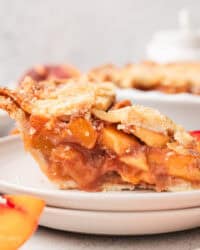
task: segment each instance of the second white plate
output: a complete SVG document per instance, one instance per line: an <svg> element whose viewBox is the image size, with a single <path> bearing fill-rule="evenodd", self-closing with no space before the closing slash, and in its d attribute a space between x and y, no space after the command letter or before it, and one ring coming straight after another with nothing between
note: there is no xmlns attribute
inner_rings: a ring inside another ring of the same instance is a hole
<svg viewBox="0 0 200 250"><path fill-rule="evenodd" d="M44 212L42 216L40 221L40 225L56 229L74 232L94 234L119 235L135 235L154 234L171 232L189 229L194 228L200 226L200 208L185 209L164 211L136 212L107 212L75 210L53 208L47 207Z"/></svg>

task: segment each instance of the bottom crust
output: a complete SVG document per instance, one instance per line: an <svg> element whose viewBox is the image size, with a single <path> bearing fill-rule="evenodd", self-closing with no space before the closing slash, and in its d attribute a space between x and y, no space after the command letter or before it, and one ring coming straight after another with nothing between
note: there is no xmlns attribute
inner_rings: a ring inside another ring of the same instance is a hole
<svg viewBox="0 0 200 250"><path fill-rule="evenodd" d="M101 192L114 191L131 191L135 190L135 185L127 184L116 184L108 183L104 183L101 187ZM68 180L70 181L66 181L57 183L60 189L65 190L78 190L78 186L77 185L73 180Z"/></svg>
<svg viewBox="0 0 200 250"><path fill-rule="evenodd" d="M145 185L137 185L137 186L129 184L120 184L104 183L101 188L101 192L118 191L124 191L143 190L150 190L155 191L155 188L152 186L147 188L147 186ZM189 182L185 181L184 182L175 186L171 186L166 189L165 191L172 192L177 192L186 191L195 190L195 188ZM67 181L56 183L60 189L65 190L79 190L77 185L73 180L69 180Z"/></svg>

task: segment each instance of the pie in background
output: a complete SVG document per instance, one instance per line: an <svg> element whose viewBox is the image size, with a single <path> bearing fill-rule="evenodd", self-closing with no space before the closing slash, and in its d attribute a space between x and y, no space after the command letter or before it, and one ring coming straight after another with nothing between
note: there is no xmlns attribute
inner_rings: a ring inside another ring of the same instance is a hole
<svg viewBox="0 0 200 250"><path fill-rule="evenodd" d="M89 71L88 75L90 80L95 81L106 81L108 80L114 82L118 87L123 88L133 88L146 91L153 90L157 90L162 92L171 94L182 93L190 93L196 95L200 95L200 63L187 63L181 62L166 64L160 64L153 62L146 61L148 62L129 64L122 67L118 67L114 65L110 64L100 66Z"/></svg>

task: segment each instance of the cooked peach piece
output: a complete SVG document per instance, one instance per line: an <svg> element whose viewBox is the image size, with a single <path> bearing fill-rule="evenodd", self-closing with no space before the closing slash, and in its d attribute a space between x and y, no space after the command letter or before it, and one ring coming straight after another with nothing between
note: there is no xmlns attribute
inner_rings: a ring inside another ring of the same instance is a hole
<svg viewBox="0 0 200 250"><path fill-rule="evenodd" d="M38 135L33 136L31 141L29 142L28 139L25 145L25 147L29 148L30 146L29 147L28 143L31 143L32 146L36 149L38 149L42 151L43 152L50 153L53 147L53 145L49 138L40 134Z"/></svg>
<svg viewBox="0 0 200 250"><path fill-rule="evenodd" d="M145 154L143 152L139 152L133 155L125 155L121 157L120 156L120 161L121 161L130 166L135 167L141 170L148 171L149 167L148 169L148 165L147 163Z"/></svg>
<svg viewBox="0 0 200 250"><path fill-rule="evenodd" d="M76 118L71 121L70 120L69 127L70 133L77 142L81 145L89 149L93 148L96 142L97 137L97 133L90 122L87 120L83 118L79 117L80 118Z"/></svg>
<svg viewBox="0 0 200 250"><path fill-rule="evenodd" d="M198 163L197 162L198 160L193 157L189 155L180 155L174 154L170 156L169 157L166 164L166 165L168 169L168 173L171 175L185 179L186 177L188 180L195 181L200 181L200 170L197 166Z"/></svg>
<svg viewBox="0 0 200 250"><path fill-rule="evenodd" d="M6 195L2 197L5 199L5 203L0 203L0 246L2 250L15 250L19 248L33 233L37 227L39 217L44 207L45 203L40 199L31 196L23 195Z"/></svg>
<svg viewBox="0 0 200 250"><path fill-rule="evenodd" d="M166 135L152 131L140 127L136 127L131 131L135 134L134 135L141 139L141 141L145 142L148 146L157 147L163 146L169 141L169 137Z"/></svg>
<svg viewBox="0 0 200 250"><path fill-rule="evenodd" d="M126 165L127 166L123 166L119 171L121 176L124 181L131 182L131 183L136 185L140 183L141 182L143 182L147 183L152 184L153 182L151 175L149 172L139 170Z"/></svg>
<svg viewBox="0 0 200 250"><path fill-rule="evenodd" d="M103 128L100 140L100 143L108 149L109 149L116 153L116 154L121 155L127 152L130 152L132 148L139 146L139 143L135 137L124 133L111 126L107 127L105 127Z"/></svg>

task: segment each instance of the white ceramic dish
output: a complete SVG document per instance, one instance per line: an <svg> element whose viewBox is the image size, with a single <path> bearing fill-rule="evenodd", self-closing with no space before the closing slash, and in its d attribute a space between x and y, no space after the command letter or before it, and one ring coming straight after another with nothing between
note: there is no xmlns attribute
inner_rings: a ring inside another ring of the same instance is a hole
<svg viewBox="0 0 200 250"><path fill-rule="evenodd" d="M41 172L39 168L30 155L25 153L20 138L16 136L9 137L0 139L0 192L7 193L23 193L35 195L43 198L49 206L86 210L117 211L139 211L175 209L196 207L200 206L200 190L184 192L175 192L171 193L169 192L161 193L140 191L120 192L104 192L92 193L68 190L60 190L48 181L46 177Z"/></svg>
<svg viewBox="0 0 200 250"><path fill-rule="evenodd" d="M200 127L200 96L197 96L189 94L166 94L156 91L148 91L148 92L132 89L121 89L117 91L118 99L130 99L133 103L151 107L158 109L162 113L166 114L168 116L177 123L182 125L184 127L189 130L198 130Z"/></svg>
<svg viewBox="0 0 200 250"><path fill-rule="evenodd" d="M154 234L171 232L189 229L194 228L200 226L200 208L182 209L178 210L158 211L134 212L110 212L88 211L72 210L66 209L54 208L46 207L39 224L51 228L68 231L84 233L95 234L118 235L135 235Z"/></svg>
<svg viewBox="0 0 200 250"><path fill-rule="evenodd" d="M14 124L14 122L8 115L5 111L0 110L0 137L3 136L9 135L8 134Z"/></svg>

